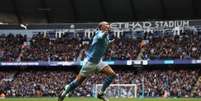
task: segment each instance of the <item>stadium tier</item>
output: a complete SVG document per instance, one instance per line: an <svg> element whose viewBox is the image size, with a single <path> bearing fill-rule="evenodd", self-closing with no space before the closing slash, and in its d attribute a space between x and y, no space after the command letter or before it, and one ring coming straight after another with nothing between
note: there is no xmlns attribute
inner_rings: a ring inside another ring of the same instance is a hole
<svg viewBox="0 0 201 101"><path fill-rule="evenodd" d="M110 38L115 40L109 47L103 59L107 61L122 60L135 60L139 59L144 60L179 60L199 60L201 57L201 42L200 44L201 36L198 26L198 28L187 26L175 29L169 28L163 30L157 29L130 29L129 32L126 28L123 30L117 29L110 32L111 33ZM93 36L94 36L95 29L83 29L82 30L78 29L58 29L58 31L40 30L13 30L1 30L0 39L0 58L1 62L17 62L50 61L76 61L80 60L80 56L84 57L84 54L88 48Z"/></svg>
<svg viewBox="0 0 201 101"><path fill-rule="evenodd" d="M117 73L118 77L112 84L137 84L137 97L143 96L146 97L160 97L164 95L165 91L168 91L168 96L175 97L201 97L200 88L200 81L201 73L200 68L187 67L183 66L173 66L170 68L166 67L165 69L157 66L153 69L148 68L140 70L134 69L126 69L124 66L120 69L115 69L116 73ZM0 80L1 90L8 96L22 96L20 97L29 96L50 96L54 97L58 95L60 91L64 86L67 83L74 79L78 71L69 69L61 71L62 70L55 70L51 71L45 70L35 70L30 69L28 70L20 70L22 71L15 70L4 72L6 71L0 71ZM106 75L99 74L97 75L92 75L83 83L81 87L78 87L75 91L70 94L70 96L86 96L90 97L95 96L96 84L101 84L103 79ZM133 97L135 93L134 90L130 90L123 86L118 88L108 89L108 96L117 97L115 96L121 97L125 97L129 95ZM144 84L144 89L143 87Z"/></svg>

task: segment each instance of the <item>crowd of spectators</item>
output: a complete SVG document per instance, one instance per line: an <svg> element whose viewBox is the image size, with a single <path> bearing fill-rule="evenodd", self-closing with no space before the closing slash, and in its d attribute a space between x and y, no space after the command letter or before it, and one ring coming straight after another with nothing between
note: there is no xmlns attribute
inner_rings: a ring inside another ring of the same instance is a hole
<svg viewBox="0 0 201 101"><path fill-rule="evenodd" d="M188 97L192 96L191 93L191 91L198 78L198 71L192 70L191 71L185 70L173 70L175 71L170 70L166 71L161 71L155 70L153 71L146 71L139 76L139 77L143 77L144 75L145 89L145 96L160 96L165 92L163 91L168 91L170 95L171 96L184 97Z"/></svg>
<svg viewBox="0 0 201 101"><path fill-rule="evenodd" d="M192 92L192 95L197 96L201 96L201 75L197 81L197 83L196 83ZM200 73L201 73L201 72L200 71Z"/></svg>
<svg viewBox="0 0 201 101"><path fill-rule="evenodd" d="M61 37L63 38L58 38L54 40L51 40L47 37L42 37L44 36L40 34L32 37L30 44L30 46L28 47L23 48L23 53L21 57L21 60L24 61L75 61L77 56L78 56L78 52L80 48L80 41L76 39L72 39Z"/></svg>
<svg viewBox="0 0 201 101"><path fill-rule="evenodd" d="M86 51L88 49L90 41L84 41L79 38L80 37L71 38L65 37L57 38L53 40L47 37L45 37L41 34L40 34L33 36L30 43L30 46L22 49L23 51L21 56L21 61L76 61L81 51L84 50ZM135 59L137 56L139 52L139 44L140 40L136 40L127 38L115 38L115 40L109 47L104 57L104 60L117 60ZM92 39L87 39L90 40Z"/></svg>
<svg viewBox="0 0 201 101"><path fill-rule="evenodd" d="M5 94L6 92L4 91L8 91L11 85L12 78L9 77L14 74L14 72L0 71L0 92L1 94Z"/></svg>
<svg viewBox="0 0 201 101"><path fill-rule="evenodd" d="M13 61L17 61L19 55L21 51L21 47L26 40L26 36L24 36L20 34L15 35L11 34L7 35L3 34L0 34L0 61L5 61L9 62Z"/></svg>
<svg viewBox="0 0 201 101"><path fill-rule="evenodd" d="M190 33L183 32L185 33L181 33L181 35L176 35L162 36L149 38L148 43L144 48L145 49L144 54L144 59L200 59L201 57L201 42L200 44L201 38L201 34L197 33L196 34Z"/></svg>
<svg viewBox="0 0 201 101"><path fill-rule="evenodd" d="M163 95L164 91L168 91L170 96L182 97L186 97L199 96L201 95L192 95L191 92L193 90L194 86L197 81L199 76L200 76L199 71L201 70L181 69L175 70L171 69L165 70L156 69L152 70L146 69L145 70L139 71L137 72L133 70L118 70L116 71L118 76L113 83L116 84L120 83L121 84L137 84L138 86L138 91L137 95L140 96L143 94L142 86L144 81L144 96L147 97L159 97ZM68 71L25 71L17 72L13 80L8 82L1 83L1 89L3 89L7 96L58 96L59 93L64 86L66 84L67 84L74 79L77 73L78 72L66 70ZM75 96L92 96L95 85L96 84L100 84L103 82L105 75L99 74L97 75L92 75L79 87L70 95ZM4 77L5 73L1 72L0 73L1 77L0 81L2 81L3 77ZM199 89L198 92L196 93L199 93Z"/></svg>
<svg viewBox="0 0 201 101"><path fill-rule="evenodd" d="M13 95L20 96L54 96L58 94L58 93L66 82L67 79L71 80L72 76L75 76L71 74L73 73L71 72L62 72L54 71L52 72L25 72L19 73L16 77L16 78L13 82L12 86L11 87L11 91L14 91L15 94Z"/></svg>
<svg viewBox="0 0 201 101"><path fill-rule="evenodd" d="M22 48L22 53L20 57L21 59L21 61L48 61L48 55L47 51L48 53L49 39L47 37L43 37L43 35L41 34L36 34L38 35L33 35L33 36L30 42L30 45L26 45L28 46Z"/></svg>
<svg viewBox="0 0 201 101"><path fill-rule="evenodd" d="M111 44L108 49L108 50L105 55L104 60L130 60L134 59L132 60L136 59L140 51L140 46L139 44L141 40L140 39L124 38L114 38L115 41L112 43Z"/></svg>
<svg viewBox="0 0 201 101"><path fill-rule="evenodd" d="M109 47L104 57L104 60L123 60L136 59L141 51L143 52L143 59L200 59L201 55L201 34L197 33L189 33L185 32L178 35L160 35L156 37L150 35L144 39L120 37L114 37L115 41L109 45ZM15 61L77 61L80 56L86 52L90 43L89 39L84 40L80 37L64 37L52 39L42 34L38 34L34 35L28 42L27 37L20 34L15 35L11 34L8 35L2 34L0 36L0 61L4 61L8 62ZM133 83L138 85L138 96L143 95L142 89L142 85L144 81L144 95L149 97L156 96L161 96L165 91L169 92L170 96L183 96L187 97L194 96L201 96L200 91L201 87L199 83L196 88L192 94L192 90L199 77L199 71L191 70L145 70L140 72L135 75L133 70L129 71L124 70L122 71L117 71L118 77L113 83L131 84ZM7 96L58 96L59 91L68 83L76 77L76 73L69 71L34 71L30 72L16 72L10 73L0 72L0 84L1 90L5 92ZM92 96L93 89L92 85L101 83L105 76L99 75L92 75L83 85L75 90L71 95L76 96ZM5 79L8 75L15 74L13 79ZM140 44L142 40L146 44L141 47ZM144 80L141 78L144 77Z"/></svg>
<svg viewBox="0 0 201 101"><path fill-rule="evenodd" d="M122 60L137 59L140 53L144 53L142 54L141 59L201 59L201 34L198 33L194 34L189 32L185 32L178 35L160 35L156 37L150 33L148 37L145 33L145 39L128 37L120 36L122 37L114 37L115 41L109 45L107 52L105 53L104 60ZM52 39L39 33L40 34L34 34L30 40L31 41L26 41L26 36L8 34L10 35L0 34L0 60L3 61L76 61L81 51L84 50L86 51L89 46L92 37L87 39L87 41L82 39L82 37L69 37L63 36L59 38ZM145 42L145 46L141 47L141 42ZM26 42L27 44L23 44ZM143 52L142 50L143 47Z"/></svg>

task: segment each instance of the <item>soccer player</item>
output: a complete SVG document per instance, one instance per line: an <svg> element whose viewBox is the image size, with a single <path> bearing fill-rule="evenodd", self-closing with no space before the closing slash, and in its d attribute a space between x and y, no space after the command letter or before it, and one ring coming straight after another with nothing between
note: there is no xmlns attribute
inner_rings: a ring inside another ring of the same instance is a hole
<svg viewBox="0 0 201 101"><path fill-rule="evenodd" d="M74 81L64 87L64 89L60 94L58 98L58 101L63 101L66 95L68 94L81 84L88 76L93 73L100 72L106 75L108 75L107 76L104 81L101 90L97 95L98 98L104 101L108 101L110 100L106 97L105 92L106 88L109 87L109 86L116 77L116 73L113 70L109 65L102 62L102 57L106 51L108 45L111 41L109 39L109 34L108 32L111 28L110 24L107 22L103 21L98 24L98 30L93 38L93 40L90 46L89 45L89 50L87 51L86 56L84 60L83 65L79 73Z"/></svg>

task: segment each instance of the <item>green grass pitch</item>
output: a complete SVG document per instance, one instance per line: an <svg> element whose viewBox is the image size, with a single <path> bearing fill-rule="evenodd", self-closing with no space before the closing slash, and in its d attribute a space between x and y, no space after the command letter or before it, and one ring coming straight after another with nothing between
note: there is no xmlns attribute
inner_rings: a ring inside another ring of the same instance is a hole
<svg viewBox="0 0 201 101"><path fill-rule="evenodd" d="M168 99L162 98L143 98L145 99L138 98L134 99L136 98L129 99L123 98L113 98L109 100L112 101L201 101L201 98L166 98ZM57 98L7 98L5 99L0 99L0 101L57 101ZM101 100L94 98L88 98L81 97L77 98L65 98L65 100L63 101L101 101Z"/></svg>

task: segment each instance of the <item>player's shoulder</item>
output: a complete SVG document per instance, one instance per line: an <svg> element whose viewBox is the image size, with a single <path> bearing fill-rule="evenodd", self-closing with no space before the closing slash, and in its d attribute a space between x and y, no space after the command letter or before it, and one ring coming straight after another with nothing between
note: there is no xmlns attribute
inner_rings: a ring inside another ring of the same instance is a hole
<svg viewBox="0 0 201 101"><path fill-rule="evenodd" d="M104 33L102 31L98 30L98 32L97 30L95 34L99 39Z"/></svg>
<svg viewBox="0 0 201 101"><path fill-rule="evenodd" d="M102 34L102 31L98 30L94 33L97 34L95 35Z"/></svg>

